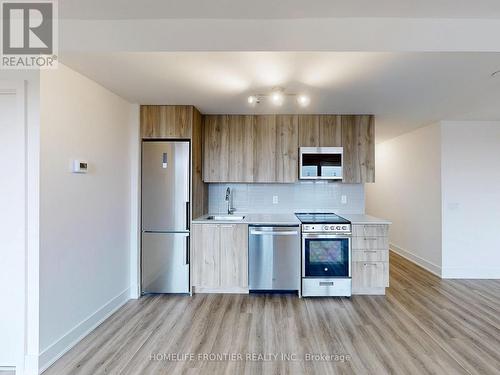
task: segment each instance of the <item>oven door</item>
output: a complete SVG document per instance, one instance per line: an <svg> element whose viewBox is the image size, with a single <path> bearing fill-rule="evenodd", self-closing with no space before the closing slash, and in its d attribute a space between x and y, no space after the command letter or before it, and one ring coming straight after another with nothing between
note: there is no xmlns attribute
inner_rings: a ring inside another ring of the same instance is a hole
<svg viewBox="0 0 500 375"><path fill-rule="evenodd" d="M302 235L302 277L351 277L351 238L344 235L320 234L310 234L306 233Z"/></svg>

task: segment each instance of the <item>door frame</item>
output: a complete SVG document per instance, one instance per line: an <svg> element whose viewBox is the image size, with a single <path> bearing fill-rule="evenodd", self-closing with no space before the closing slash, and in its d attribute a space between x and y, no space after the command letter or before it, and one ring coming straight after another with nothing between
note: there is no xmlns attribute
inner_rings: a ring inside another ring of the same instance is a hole
<svg viewBox="0 0 500 375"><path fill-rule="evenodd" d="M39 329L39 165L39 123L30 127L28 123L28 81L20 79L0 81L0 94L10 94L16 96L16 126L22 129L24 140L24 154L22 162L24 166L24 194L25 198L22 207L24 227L23 256L24 267L21 271L23 275L23 282L17 289L22 293L23 319L21 326L22 346L18 348L15 368L16 374L33 374L38 373ZM29 111L37 112L35 108L30 108Z"/></svg>

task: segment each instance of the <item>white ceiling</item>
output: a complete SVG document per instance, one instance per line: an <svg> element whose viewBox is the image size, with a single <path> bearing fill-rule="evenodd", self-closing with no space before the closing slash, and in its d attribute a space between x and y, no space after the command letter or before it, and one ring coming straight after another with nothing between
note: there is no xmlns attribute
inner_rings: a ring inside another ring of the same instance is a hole
<svg viewBox="0 0 500 375"><path fill-rule="evenodd" d="M132 102L144 104L193 104L203 113L370 113L377 115L377 143L438 120L500 120L500 77L494 79L489 75L500 68L500 53L422 53L306 52L163 52L159 53L63 53L61 61ZM311 105L304 110L289 102L279 109L265 103L254 109L247 105L247 95L266 92L275 86L283 86L288 92L305 93L311 96Z"/></svg>
<svg viewBox="0 0 500 375"><path fill-rule="evenodd" d="M332 17L401 17L424 18L500 18L500 2L496 0L391 0L353 0L349 1L341 0L244 0L140 0L64 0L59 2L59 13L62 18L83 19L141 19L176 18L227 18L270 19Z"/></svg>

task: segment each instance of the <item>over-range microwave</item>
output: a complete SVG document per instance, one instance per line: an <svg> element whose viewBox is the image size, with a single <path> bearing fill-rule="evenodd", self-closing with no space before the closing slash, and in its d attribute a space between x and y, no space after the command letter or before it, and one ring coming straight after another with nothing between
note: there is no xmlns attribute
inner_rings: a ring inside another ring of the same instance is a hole
<svg viewBox="0 0 500 375"><path fill-rule="evenodd" d="M299 178L305 180L313 180L317 179L324 180L342 180L343 176L343 147L300 147L299 156Z"/></svg>

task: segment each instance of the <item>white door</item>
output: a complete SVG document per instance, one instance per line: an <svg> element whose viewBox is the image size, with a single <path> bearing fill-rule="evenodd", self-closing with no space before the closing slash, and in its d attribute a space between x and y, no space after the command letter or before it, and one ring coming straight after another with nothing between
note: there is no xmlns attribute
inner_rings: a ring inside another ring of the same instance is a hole
<svg viewBox="0 0 500 375"><path fill-rule="evenodd" d="M3 89L4 85L0 85L0 297L0 367L13 367L19 365L20 357L24 351L24 307L25 285L24 281L25 259L25 130L23 122L19 117L19 93L14 90Z"/></svg>

